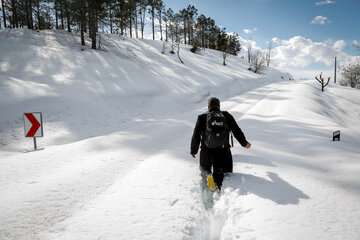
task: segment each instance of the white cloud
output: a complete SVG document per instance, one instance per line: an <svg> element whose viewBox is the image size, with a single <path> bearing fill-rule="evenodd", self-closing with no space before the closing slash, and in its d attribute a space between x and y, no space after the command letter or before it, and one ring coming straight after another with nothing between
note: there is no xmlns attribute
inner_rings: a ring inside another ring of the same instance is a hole
<svg viewBox="0 0 360 240"><path fill-rule="evenodd" d="M346 42L342 40L335 41L334 43L326 42L315 42L308 38L300 36L296 36L286 40L281 40L281 45L274 48L274 55L273 59L276 61L279 66L294 67L298 67L305 68L317 63L329 66L332 64L334 56L338 56L344 59L349 60L353 57L343 52L343 50L346 46Z"/></svg>
<svg viewBox="0 0 360 240"><path fill-rule="evenodd" d="M282 41L281 39L277 37L273 37L271 41L272 41L272 43L279 45L283 42Z"/></svg>
<svg viewBox="0 0 360 240"><path fill-rule="evenodd" d="M246 50L249 48L247 47L251 47L252 49L261 50L261 47L257 46L257 42L253 40L244 38L240 36L239 35L239 40L242 45L243 49Z"/></svg>
<svg viewBox="0 0 360 240"><path fill-rule="evenodd" d="M323 1L319 1L315 3L317 6L326 5L334 4L337 2L334 0L321 0Z"/></svg>
<svg viewBox="0 0 360 240"><path fill-rule="evenodd" d="M339 51L340 51L344 50L347 44L346 43L344 40L339 40L335 42L334 41L333 48L335 49Z"/></svg>
<svg viewBox="0 0 360 240"><path fill-rule="evenodd" d="M360 56L354 56L349 54L344 51L347 46L347 42L341 39L337 40L313 41L312 39L301 36L295 36L288 39L282 39L278 37L274 37L270 40L274 43L272 54L272 66L279 69L290 73L296 78L303 78L312 79L317 74L321 72L330 76L333 71L334 57L336 56L338 60L338 66L344 66L354 62L360 62ZM238 38L243 46L243 50L241 56L246 58L247 47L251 45L254 50L261 50L266 51L266 49L261 49L254 40L249 40L240 36ZM358 44L360 48L360 41L353 40L352 45Z"/></svg>
<svg viewBox="0 0 360 240"><path fill-rule="evenodd" d="M315 24L322 25L326 24L330 22L328 18L324 16L316 16L316 18L315 16L311 22L311 24Z"/></svg>
<svg viewBox="0 0 360 240"><path fill-rule="evenodd" d="M310 77L319 72L331 72L333 67L334 57L337 56L339 63L343 66L356 61L360 60L360 56L353 56L344 52L347 43L344 40L317 42L302 36L296 36L286 40L276 39L278 46L273 49L273 64L277 67L285 70L291 73L297 77Z"/></svg>
<svg viewBox="0 0 360 240"><path fill-rule="evenodd" d="M243 28L243 32L246 34L251 34L257 31L257 28L247 29L248 28L244 29Z"/></svg>
<svg viewBox="0 0 360 240"><path fill-rule="evenodd" d="M360 47L360 42L358 40L354 40L352 43L352 46L359 49Z"/></svg>

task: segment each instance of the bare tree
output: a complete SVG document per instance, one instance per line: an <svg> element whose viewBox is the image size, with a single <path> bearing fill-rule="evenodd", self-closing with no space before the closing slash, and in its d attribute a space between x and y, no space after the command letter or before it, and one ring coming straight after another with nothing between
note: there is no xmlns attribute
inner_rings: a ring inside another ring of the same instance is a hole
<svg viewBox="0 0 360 240"><path fill-rule="evenodd" d="M248 63L251 64L251 60L252 56L251 58L252 54L252 46L250 42L249 42L247 47L247 51Z"/></svg>
<svg viewBox="0 0 360 240"><path fill-rule="evenodd" d="M264 54L260 51L259 50L257 51L251 52L250 57L250 65L249 70L253 71L255 73L261 73L263 69L264 71L265 65L265 59Z"/></svg>
<svg viewBox="0 0 360 240"><path fill-rule="evenodd" d="M267 49L266 55L265 59L266 57L266 66L269 67L270 65L271 59L271 55L273 46L272 45L272 41L270 41Z"/></svg>
<svg viewBox="0 0 360 240"><path fill-rule="evenodd" d="M226 51L223 51L222 56L223 54L223 66L226 66L226 61L228 54Z"/></svg>
<svg viewBox="0 0 360 240"><path fill-rule="evenodd" d="M180 56L180 35L179 31L180 25L179 27L180 23L181 14L180 16L180 14L176 14L175 19L175 33L177 48L177 55L179 59L179 60L183 65L184 63Z"/></svg>
<svg viewBox="0 0 360 240"><path fill-rule="evenodd" d="M180 41L178 41L177 44L177 55L179 60L183 65L184 63L180 56Z"/></svg>
<svg viewBox="0 0 360 240"><path fill-rule="evenodd" d="M324 92L325 87L328 86L330 79L330 78L329 76L326 82L322 75L322 72L319 77L315 76L315 78L321 85L322 92Z"/></svg>

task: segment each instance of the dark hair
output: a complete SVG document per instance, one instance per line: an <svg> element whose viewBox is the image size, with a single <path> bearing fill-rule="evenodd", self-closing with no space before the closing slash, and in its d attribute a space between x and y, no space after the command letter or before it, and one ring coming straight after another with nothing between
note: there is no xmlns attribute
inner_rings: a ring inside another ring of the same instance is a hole
<svg viewBox="0 0 360 240"><path fill-rule="evenodd" d="M215 97L211 97L210 99L209 97L208 104L208 110L220 110L220 101L219 99Z"/></svg>

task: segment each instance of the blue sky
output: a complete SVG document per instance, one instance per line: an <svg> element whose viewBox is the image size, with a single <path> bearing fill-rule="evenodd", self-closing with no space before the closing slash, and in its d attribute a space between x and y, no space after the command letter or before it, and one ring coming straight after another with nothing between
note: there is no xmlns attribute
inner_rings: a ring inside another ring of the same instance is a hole
<svg viewBox="0 0 360 240"><path fill-rule="evenodd" d="M224 26L230 31L238 32L243 34L243 29L258 29L251 35L260 45L264 45L270 38L277 37L284 39L299 35L310 38L316 41L324 41L330 39L336 40L341 39L351 42L360 38L360 28L356 27L360 22L360 0L339 0L332 4L315 5L322 0L191 0L166 0L167 6L171 7L177 10L191 3L198 7L199 12L213 17L218 24ZM310 24L315 16L323 16L328 18L329 22L323 25L315 24Z"/></svg>
<svg viewBox="0 0 360 240"><path fill-rule="evenodd" d="M358 55L359 52L352 47L353 40L360 40L360 28L358 27L360 23L360 0L165 0L166 5L176 10L183 8L189 4L193 4L199 9L199 13L203 13L214 18L218 25L225 27L228 31L237 32L243 37L256 41L257 45L261 47L265 47L267 42L273 38L276 37L282 40L289 40L295 36L300 36L307 39L311 39L311 43L327 43L332 42L329 46L339 40L343 40L335 46L341 46L341 52L350 55ZM306 69L325 67L329 67L325 60L321 61L317 56L311 56L312 61ZM289 43L284 44L290 48ZM330 53L325 54L327 58Z"/></svg>

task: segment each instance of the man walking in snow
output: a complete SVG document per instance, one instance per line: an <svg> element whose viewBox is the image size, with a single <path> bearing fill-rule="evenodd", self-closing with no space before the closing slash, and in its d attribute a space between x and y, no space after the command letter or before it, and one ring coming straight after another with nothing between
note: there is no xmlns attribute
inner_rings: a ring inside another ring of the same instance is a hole
<svg viewBox="0 0 360 240"><path fill-rule="evenodd" d="M213 97L208 100L208 112L200 115L198 117L191 141L191 155L195 158L201 143L200 158L200 168L202 177L205 178L212 173L215 182L219 190L221 189L224 173L231 173L233 170L233 164L232 155L230 150L229 137L231 131L235 137L242 146L248 149L252 146L246 139L242 131L231 114L225 111L220 111L220 100Z"/></svg>

